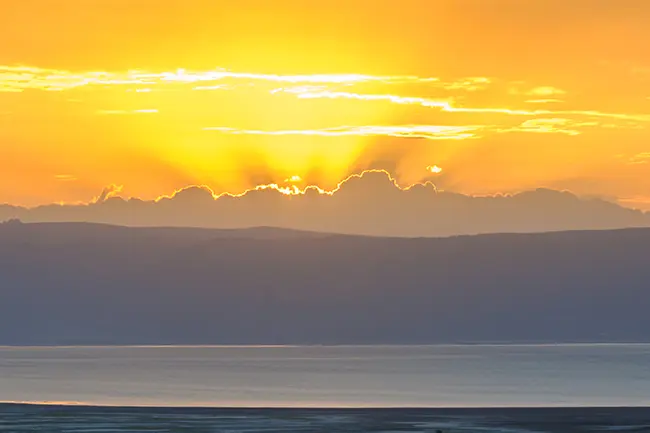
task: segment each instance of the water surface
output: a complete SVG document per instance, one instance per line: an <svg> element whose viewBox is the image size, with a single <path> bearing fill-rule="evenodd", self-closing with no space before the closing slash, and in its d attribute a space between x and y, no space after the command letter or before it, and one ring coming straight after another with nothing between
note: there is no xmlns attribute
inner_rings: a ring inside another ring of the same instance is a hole
<svg viewBox="0 0 650 433"><path fill-rule="evenodd" d="M125 406L318 407L471 407L650 406L650 345L517 345L312 347L48 347L30 348L0 347L0 401L19 402L54 402Z"/></svg>

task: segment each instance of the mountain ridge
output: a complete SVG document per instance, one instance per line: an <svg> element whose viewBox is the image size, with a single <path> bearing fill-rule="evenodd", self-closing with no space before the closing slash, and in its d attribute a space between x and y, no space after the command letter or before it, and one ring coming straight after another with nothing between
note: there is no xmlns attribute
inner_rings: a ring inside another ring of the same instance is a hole
<svg viewBox="0 0 650 433"><path fill-rule="evenodd" d="M649 287L650 229L482 235L439 238L386 238L366 236L295 234L258 237L260 232L234 233L188 229L147 229L75 224L0 224L0 345L135 344L414 344L510 342L650 342Z"/></svg>

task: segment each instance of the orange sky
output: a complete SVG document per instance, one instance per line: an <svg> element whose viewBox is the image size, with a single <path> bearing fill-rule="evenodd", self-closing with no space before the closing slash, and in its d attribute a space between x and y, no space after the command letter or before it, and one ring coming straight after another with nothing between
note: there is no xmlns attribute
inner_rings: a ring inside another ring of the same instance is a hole
<svg viewBox="0 0 650 433"><path fill-rule="evenodd" d="M120 185L124 196L153 198L192 184L206 184L216 192L237 192L261 183L298 184L315 183L327 189L351 173L370 168L386 168L404 185L431 179L439 188L471 194L512 192L539 187L567 189L581 195L605 197L631 207L650 209L650 60L647 49L650 44L650 2L643 0L493 0L316 1L280 0L243 0L228 2L190 0L24 0L0 4L0 202L28 205L56 202L90 201L107 185Z"/></svg>

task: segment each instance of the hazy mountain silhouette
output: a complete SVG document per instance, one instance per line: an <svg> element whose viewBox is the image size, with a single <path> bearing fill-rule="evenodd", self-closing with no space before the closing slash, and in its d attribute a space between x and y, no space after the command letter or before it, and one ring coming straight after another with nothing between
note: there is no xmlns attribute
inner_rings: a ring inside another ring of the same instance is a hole
<svg viewBox="0 0 650 433"><path fill-rule="evenodd" d="M436 236L504 232L533 232L584 229L606 229L650 226L650 214L625 208L613 203L596 199L581 199L570 193L541 189L509 196L473 197L447 192L437 192L432 184L418 185L406 190L400 190L385 172L368 172L363 175L349 178L333 196L323 195L314 190L308 190L305 195L287 196L275 190L252 191L241 197L223 196L215 200L212 192L205 188L191 187L158 201L129 200L113 197L86 205L50 205L29 209L12 206L0 206L0 221L16 217L26 222L86 221L131 226L165 226L223 228L240 228L262 226L270 226L313 231L386 236Z"/></svg>
<svg viewBox="0 0 650 433"><path fill-rule="evenodd" d="M650 229L466 236L446 238L387 238L306 233L274 229L226 230L147 228L129 228L88 224L30 224L8 223L0 225L0 344L175 344L408 343L514 341L650 341L650 265Z"/></svg>

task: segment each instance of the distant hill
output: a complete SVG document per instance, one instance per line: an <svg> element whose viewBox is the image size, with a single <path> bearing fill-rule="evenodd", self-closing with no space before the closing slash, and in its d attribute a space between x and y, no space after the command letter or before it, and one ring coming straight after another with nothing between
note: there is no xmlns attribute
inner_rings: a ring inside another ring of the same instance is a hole
<svg viewBox="0 0 650 433"><path fill-rule="evenodd" d="M267 228L243 230L219 230L168 228L130 228L90 224L34 224L0 223L0 344L327 344L488 342L650 341L650 229L561 232L538 234L502 234L440 238L389 238L318 234Z"/></svg>
<svg viewBox="0 0 650 433"><path fill-rule="evenodd" d="M273 189L252 191L240 197L224 196L216 198L209 189L201 187L192 187L179 191L172 196L155 201L111 197L104 191L94 203L78 205L49 205L30 209L0 204L0 221L15 218L28 222L92 222L131 226L165 226L219 228L244 228L262 226L271 226L311 231L356 234L379 236L427 237L504 232L533 232L650 227L650 213L625 208L605 200L580 198L568 192L540 189L512 195L476 197L436 190L432 184L417 185L409 189L400 189L386 172L367 172L360 176L353 176L344 182L333 195L322 194L312 189L301 195L287 196Z"/></svg>

